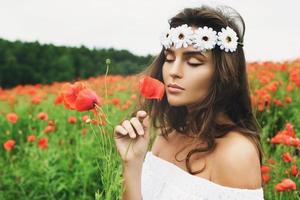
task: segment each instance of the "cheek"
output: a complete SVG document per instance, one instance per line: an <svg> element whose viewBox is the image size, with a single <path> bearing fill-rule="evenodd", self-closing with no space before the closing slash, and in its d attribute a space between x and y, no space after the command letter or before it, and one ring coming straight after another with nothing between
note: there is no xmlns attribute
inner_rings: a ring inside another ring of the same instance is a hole
<svg viewBox="0 0 300 200"><path fill-rule="evenodd" d="M167 66L166 68L164 64L162 67L162 74L164 83L166 83L167 79L167 72L168 74L167 70Z"/></svg>
<svg viewBox="0 0 300 200"><path fill-rule="evenodd" d="M193 97L194 96L200 97L205 95L208 91L211 85L212 77L213 75L211 71L212 70L206 69L195 71L192 73L190 73L189 79L188 79L191 90L190 91Z"/></svg>

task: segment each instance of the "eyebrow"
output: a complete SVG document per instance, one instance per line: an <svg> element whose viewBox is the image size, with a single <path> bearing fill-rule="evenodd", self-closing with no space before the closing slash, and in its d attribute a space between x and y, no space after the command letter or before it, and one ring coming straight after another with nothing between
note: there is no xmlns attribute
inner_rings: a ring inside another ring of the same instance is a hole
<svg viewBox="0 0 300 200"><path fill-rule="evenodd" d="M184 54L182 55L186 56L190 56L199 55L204 57L205 58L207 57L203 54L202 53L201 51L186 51L182 53ZM169 49L167 49L163 52L166 54L169 53L173 53L174 55L174 51Z"/></svg>

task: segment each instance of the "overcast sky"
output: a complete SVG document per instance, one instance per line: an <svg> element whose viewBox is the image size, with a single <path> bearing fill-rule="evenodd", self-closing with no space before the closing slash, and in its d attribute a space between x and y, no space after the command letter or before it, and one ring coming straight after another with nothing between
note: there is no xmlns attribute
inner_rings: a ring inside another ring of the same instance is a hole
<svg viewBox="0 0 300 200"><path fill-rule="evenodd" d="M263 0L259 1L251 0L221 0L217 1L199 0L83 0L0 0L0 37L6 39L13 41L18 39L24 41L38 41L41 43L52 43L56 45L78 46L83 45L92 48L106 48L113 47L117 49L126 49L138 55L157 54L161 48L159 40L160 34L168 25L167 20L185 7L196 7L202 4L216 5L221 4L229 5L238 11L244 19L246 24L246 31L244 40L246 59L249 61L273 60L278 61L296 58L300 58L300 25L299 21L300 17L300 1L296 0L287 0L283 1L271 0Z"/></svg>

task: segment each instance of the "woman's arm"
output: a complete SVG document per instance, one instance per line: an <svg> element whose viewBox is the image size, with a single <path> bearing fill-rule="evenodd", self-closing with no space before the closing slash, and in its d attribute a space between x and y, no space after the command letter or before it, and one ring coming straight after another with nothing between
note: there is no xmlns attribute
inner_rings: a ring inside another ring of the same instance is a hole
<svg viewBox="0 0 300 200"><path fill-rule="evenodd" d="M129 120L125 120L121 125L117 125L114 130L114 136L117 148L122 160L123 170L123 179L124 177L122 200L142 200L141 186L141 182L142 168L145 156L147 152L148 146L150 140L149 129L148 131L149 121L148 123L149 117L145 111L138 111L135 118L134 116Z"/></svg>
<svg viewBox="0 0 300 200"><path fill-rule="evenodd" d="M124 190L122 198L122 200L140 200L142 199L141 186L141 178L143 161L138 161L134 160L136 161L130 161L123 164L123 175L124 179L123 186Z"/></svg>

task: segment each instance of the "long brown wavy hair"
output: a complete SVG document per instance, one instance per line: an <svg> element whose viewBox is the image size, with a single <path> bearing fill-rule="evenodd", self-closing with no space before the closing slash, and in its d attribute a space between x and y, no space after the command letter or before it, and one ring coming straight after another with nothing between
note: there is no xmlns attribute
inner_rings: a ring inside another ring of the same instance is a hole
<svg viewBox="0 0 300 200"><path fill-rule="evenodd" d="M244 52L242 45L238 45L237 50L231 53L227 53L216 46L212 51L213 67L216 69L213 78L211 87L206 97L196 107L193 113L188 113L186 106L170 106L165 95L161 101L144 99L141 99L139 109L144 109L150 114L151 118L152 126L160 129L163 137L168 140L167 135L175 130L179 133L189 137L198 138L207 145L203 148L197 148L190 151L186 157L186 167L191 175L200 173L205 169L206 165L200 171L192 172L189 161L192 154L199 152L212 152L216 146L215 138L223 137L229 132L235 130L250 138L254 143L258 151L261 165L264 153L261 146L260 137L261 128L255 117L251 106L250 93L246 71L246 64ZM243 19L237 11L230 7L226 6L221 6L214 8L204 5L197 8L186 8L170 19L169 20L170 28L186 24L190 26L201 27L206 26L211 27L217 32L228 26L236 32L239 38L238 42L243 43L245 28L245 24ZM164 47L159 54L150 65L142 74L146 74L163 82L162 71L162 67L165 61ZM220 112L225 113L231 120L235 124L220 124L215 121L216 114Z"/></svg>

